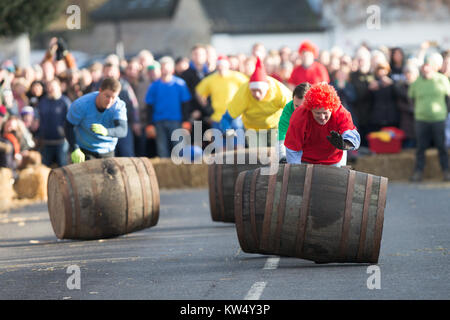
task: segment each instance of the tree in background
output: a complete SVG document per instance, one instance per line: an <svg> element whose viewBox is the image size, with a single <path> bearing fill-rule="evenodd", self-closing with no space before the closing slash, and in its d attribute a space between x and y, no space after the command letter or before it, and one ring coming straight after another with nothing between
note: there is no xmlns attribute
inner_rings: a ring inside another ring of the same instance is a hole
<svg viewBox="0 0 450 320"><path fill-rule="evenodd" d="M65 1L55 0L35 0L31 1L27 0L13 0L15 1L0 0L0 36L15 36L26 33L32 36L37 33L43 31L51 23L61 15Z"/></svg>

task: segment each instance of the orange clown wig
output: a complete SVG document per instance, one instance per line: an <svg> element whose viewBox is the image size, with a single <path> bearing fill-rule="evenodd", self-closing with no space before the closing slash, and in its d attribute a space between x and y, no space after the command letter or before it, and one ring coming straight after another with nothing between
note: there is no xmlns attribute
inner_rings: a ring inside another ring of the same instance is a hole
<svg viewBox="0 0 450 320"><path fill-rule="evenodd" d="M306 109L311 110L313 109L324 108L331 111L333 113L341 106L341 102L339 97L335 89L330 85L324 82L323 82L312 85L305 95L303 105Z"/></svg>

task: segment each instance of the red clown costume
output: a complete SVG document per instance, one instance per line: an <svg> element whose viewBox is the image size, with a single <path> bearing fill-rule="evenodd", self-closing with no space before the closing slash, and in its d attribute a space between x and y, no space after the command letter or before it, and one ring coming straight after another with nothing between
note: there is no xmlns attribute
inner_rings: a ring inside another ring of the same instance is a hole
<svg viewBox="0 0 450 320"><path fill-rule="evenodd" d="M350 113L342 105L338 95L333 87L325 83L319 83L312 86L308 91L305 96L303 104L294 111L290 120L284 144L286 147L287 163L307 163L342 166L346 164L341 161L346 150L354 150L360 147L360 137L354 124Z"/></svg>
<svg viewBox="0 0 450 320"><path fill-rule="evenodd" d="M318 49L312 42L308 41L304 41L300 46L298 51L302 58L302 65L297 66L293 71L289 80L288 81L289 84L296 86L301 83L306 82L313 84L320 82L330 82L329 74L325 66L318 62L313 60L318 58ZM305 52L309 52L313 55L310 62L306 61L309 59L304 55Z"/></svg>

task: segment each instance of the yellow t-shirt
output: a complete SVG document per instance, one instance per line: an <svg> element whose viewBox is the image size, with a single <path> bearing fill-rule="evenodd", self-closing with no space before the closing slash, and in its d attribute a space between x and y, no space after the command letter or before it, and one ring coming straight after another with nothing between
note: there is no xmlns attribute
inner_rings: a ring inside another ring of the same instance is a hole
<svg viewBox="0 0 450 320"><path fill-rule="evenodd" d="M292 98L292 91L280 82L273 78L267 76L269 83L269 88L266 95L262 101L258 101L254 99L248 86L248 82L242 85L232 100L228 107L228 111L232 118L236 118L242 114L243 123L246 129L253 129L257 130L262 129L268 129L277 128L284 107Z"/></svg>
<svg viewBox="0 0 450 320"><path fill-rule="evenodd" d="M217 72L216 72L204 78L196 87L196 93L205 98L211 96L211 102L214 112L211 116L211 119L216 122L220 122L223 115L226 111L228 105L241 85L248 82L248 77L242 73L235 71L231 71L223 77Z"/></svg>

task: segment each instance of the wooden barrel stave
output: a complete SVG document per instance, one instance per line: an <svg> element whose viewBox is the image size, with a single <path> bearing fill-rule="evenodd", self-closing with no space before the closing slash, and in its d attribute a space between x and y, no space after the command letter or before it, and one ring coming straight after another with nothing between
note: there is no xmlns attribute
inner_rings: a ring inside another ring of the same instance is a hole
<svg viewBox="0 0 450 320"><path fill-rule="evenodd" d="M277 175L267 176L258 175L256 179L259 190L255 203L265 202L263 228L256 228L260 246L250 248L249 252L263 253L302 258L318 262L377 262L380 247L387 187L387 179L347 169L316 165L281 165ZM245 204L246 198L245 193L253 193L248 189L250 176L254 177L256 171L246 172L241 184L248 187L242 190L243 207L242 216L258 215L261 220L261 206L252 213ZM250 221L249 217L244 221Z"/></svg>
<svg viewBox="0 0 450 320"><path fill-rule="evenodd" d="M248 149L224 152L219 155L222 157L222 163L214 163L209 165L208 173L209 196L211 217L213 221L228 222L235 222L234 205L235 184L240 172L257 169L266 163L261 159L261 154L264 156L273 154L272 148L261 148L261 151L258 150Z"/></svg>
<svg viewBox="0 0 450 320"><path fill-rule="evenodd" d="M112 158L87 161L82 164L53 169L49 177L49 199L48 204L50 217L56 236L61 239L95 239L112 237L132 232L155 225L159 215L159 191L155 173L148 159L144 158Z"/></svg>

